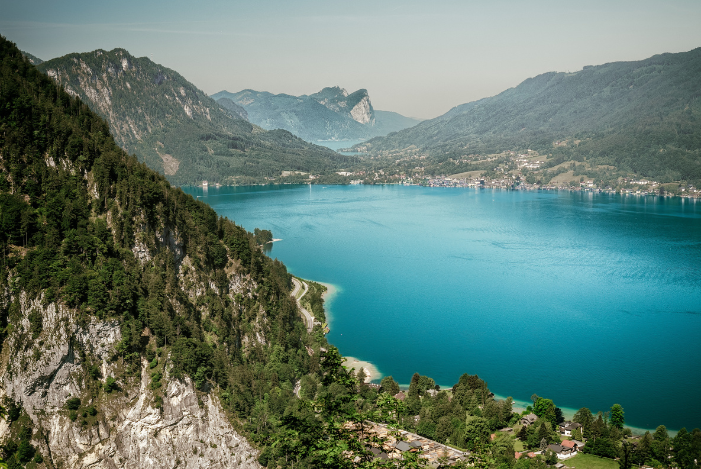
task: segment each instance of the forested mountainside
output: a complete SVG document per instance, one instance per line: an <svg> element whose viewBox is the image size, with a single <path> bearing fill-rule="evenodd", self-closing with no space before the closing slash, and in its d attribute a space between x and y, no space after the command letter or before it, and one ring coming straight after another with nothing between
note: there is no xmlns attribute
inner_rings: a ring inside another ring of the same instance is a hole
<svg viewBox="0 0 701 469"><path fill-rule="evenodd" d="M26 61L14 45L2 38L0 44L0 237L2 252L0 283L0 316L2 424L3 458L10 464L37 464L41 467L258 467L257 452L239 435L262 399L282 409L292 400L295 381L319 367L319 346L325 343L322 334L307 335L290 294L290 278L283 264L265 257L250 234L168 183L166 179L121 150L110 135L109 126L77 98L71 96Z"/></svg>
<svg viewBox="0 0 701 469"><path fill-rule="evenodd" d="M218 101L224 98L228 99L245 109L251 122L267 129L285 129L306 140L314 141L321 140L354 140L368 138L379 135L383 135L415 125L421 121L390 112L374 110L367 90L361 89L349 94L346 90L339 87L328 87L315 94L296 96L248 90L233 93L222 91L211 96Z"/></svg>
<svg viewBox="0 0 701 469"><path fill-rule="evenodd" d="M657 55L645 60L632 62L618 62L597 66L588 66L575 73L547 73L526 80L518 86L496 96L457 106L444 115L391 135L360 144L356 147L373 155L416 157L427 156L433 162L469 160L471 156L493 154L511 150L522 152L528 148L554 157L547 163L552 166L568 160L587 161L593 164L608 165L662 180L701 180L701 47L689 52Z"/></svg>
<svg viewBox="0 0 701 469"><path fill-rule="evenodd" d="M76 53L44 62L38 67L70 94L79 98L109 123L110 129L119 145L162 174L173 184L182 185L199 183L203 180L231 184L263 180L264 177L277 177L284 171L300 171L317 173L334 172L354 158L342 156L328 149L308 143L283 130L266 131L242 119L241 113L228 106L221 106L176 72L153 62L146 57L136 58L123 49L108 51L98 50L85 53Z"/></svg>

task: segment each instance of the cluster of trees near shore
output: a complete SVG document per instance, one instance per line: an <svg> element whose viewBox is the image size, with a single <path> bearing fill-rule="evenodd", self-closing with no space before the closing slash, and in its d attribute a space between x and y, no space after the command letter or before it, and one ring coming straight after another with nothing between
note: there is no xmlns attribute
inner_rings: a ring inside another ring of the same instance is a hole
<svg viewBox="0 0 701 469"><path fill-rule="evenodd" d="M561 442L558 425L564 421L561 410L549 399L533 395L533 404L521 413L513 412L513 399L496 400L485 382L476 375L464 374L450 390L440 390L431 378L414 373L408 390L402 391L391 376L383 378L379 388L364 383L365 374L361 371L357 373L338 367L340 357L333 347L321 363L321 379L309 376L303 378L300 398L283 414L281 433L270 433L260 461L269 467L291 467L290 460L296 461L294 466L301 467L315 452L307 445L319 439L334 440L348 452L368 459L366 443L350 430L343 430L343 423L352 422L358 425L369 420L387 424L457 448L470 451L470 458L456 464L459 468L473 466L496 469L543 469L558 462L556 455L547 449L547 445ZM630 429L626 428L623 408L615 403L609 412L594 414L587 408L581 408L572 419L583 426L574 432L573 438L586 442L583 452L606 458L617 459L621 469L647 465L657 468L694 469L701 458L701 432L698 428L690 432L683 429L672 439L662 425L652 434L633 437ZM517 438L525 449L543 452L534 458L515 458ZM539 418L532 425L520 425L521 417L532 412ZM379 462L364 459L348 467L378 467ZM418 467L418 461L407 458L399 467ZM507 427L515 429L516 433L497 431Z"/></svg>

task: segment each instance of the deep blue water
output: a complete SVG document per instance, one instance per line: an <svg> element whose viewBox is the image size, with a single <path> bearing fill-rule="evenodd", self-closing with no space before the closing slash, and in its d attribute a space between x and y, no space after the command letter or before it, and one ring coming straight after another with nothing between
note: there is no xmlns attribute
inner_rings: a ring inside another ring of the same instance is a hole
<svg viewBox="0 0 701 469"><path fill-rule="evenodd" d="M330 341L344 354L375 363L382 373L408 384L414 371L432 377L443 386L453 385L462 373L479 374L497 394L527 401L533 393L553 399L559 407L575 409L585 406L596 412L619 402L625 409L627 424L648 429L663 424L672 429L701 427L701 203L675 198L638 197L562 192L526 192L386 186L271 186L210 189L205 197L197 187L187 190L251 232L255 227L271 229L277 241L270 255L283 261L294 275L337 285L340 291L331 304Z"/></svg>

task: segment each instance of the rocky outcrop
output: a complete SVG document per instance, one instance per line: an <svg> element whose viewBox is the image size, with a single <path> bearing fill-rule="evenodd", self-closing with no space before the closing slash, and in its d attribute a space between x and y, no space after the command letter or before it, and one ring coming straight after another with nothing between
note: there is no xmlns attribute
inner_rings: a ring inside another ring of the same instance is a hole
<svg viewBox="0 0 701 469"><path fill-rule="evenodd" d="M43 296L32 301L21 293L19 319L3 348L3 372L0 378L0 397L8 397L21 404L37 430L34 442L53 467L74 468L199 468L258 468L257 452L232 426L215 394L198 392L189 378L171 379L166 372L162 406L156 406L153 395L149 389L150 377L148 361L143 360L140 379L118 378L120 390L85 402L99 409L95 419L89 423L70 419L65 405L67 398L84 396L85 385L85 360L101 363L103 381L108 377L119 377L120 361L110 361L115 346L121 339L120 326L117 320L100 321L96 319L79 325L75 311L55 303L45 304ZM6 421L0 422L0 442L5 438L9 430ZM42 330L36 333L39 322Z"/></svg>
<svg viewBox="0 0 701 469"><path fill-rule="evenodd" d="M371 127L374 125L375 121L374 111L367 90L361 89L349 95L345 89L338 87L328 87L317 93L308 96L321 104L337 113L344 115L361 124Z"/></svg>
<svg viewBox="0 0 701 469"><path fill-rule="evenodd" d="M48 431L48 443L54 463L73 468L97 468L154 469L179 467L188 468L259 468L256 451L231 426L217 399L207 394L198 395L189 377L182 381L172 380L164 394L162 409L152 407L147 389L148 379L148 363L144 362L141 384L130 403L122 402L133 395L115 401L105 409L105 418L87 429L73 423L64 415L54 414L45 425Z"/></svg>
<svg viewBox="0 0 701 469"><path fill-rule="evenodd" d="M370 124L374 123L374 114L368 95L362 97L360 101L351 108L350 113L351 117L356 121L362 124Z"/></svg>
<svg viewBox="0 0 701 469"><path fill-rule="evenodd" d="M81 371L81 362L76 352L77 347L94 352L97 359L107 359L107 350L115 341L120 339L119 326L114 322L92 322L83 326L77 326L74 313L69 309L54 303L43 306L41 299L29 300L23 292L20 296L21 312L21 319L4 344L3 367L4 372L0 378L0 393L20 403L30 415L36 411L62 407L69 396L80 394L81 382L75 375ZM32 325L29 318L31 312L34 318L41 318L42 329L38 335L32 333Z"/></svg>

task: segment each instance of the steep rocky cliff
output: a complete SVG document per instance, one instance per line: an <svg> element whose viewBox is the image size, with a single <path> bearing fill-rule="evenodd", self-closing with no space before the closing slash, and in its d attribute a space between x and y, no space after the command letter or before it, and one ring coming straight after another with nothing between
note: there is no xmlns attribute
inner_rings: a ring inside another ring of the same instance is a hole
<svg viewBox="0 0 701 469"><path fill-rule="evenodd" d="M70 468L171 468L175 467L258 468L257 451L234 429L216 396L196 391L191 379L169 380L166 361L164 381L168 383L158 404L149 387L151 380L149 362L142 359L140 377L123 377L123 363L113 359L115 345L122 339L119 320L100 321L93 318L89 323L78 325L76 312L57 303L44 304L44 296L30 301L22 291L19 300L20 308L18 325L6 340L3 352L0 398L8 398L20 405L35 428L35 443L47 466ZM86 396L85 388L91 385L84 372L87 363L97 363L102 387L110 377L116 378L117 390L95 397ZM82 409L95 408L98 412L93 416L71 418L65 402L72 397L81 398ZM30 315L38 315L43 328L32 340ZM6 420L0 423L0 439L7 440L11 435ZM17 300L10 295L9 302Z"/></svg>
<svg viewBox="0 0 701 469"><path fill-rule="evenodd" d="M319 92L308 96L334 112L348 117L361 124L373 126L375 122L375 117L373 108L367 90L361 89L349 95L345 89L338 87L328 87L323 89Z"/></svg>

